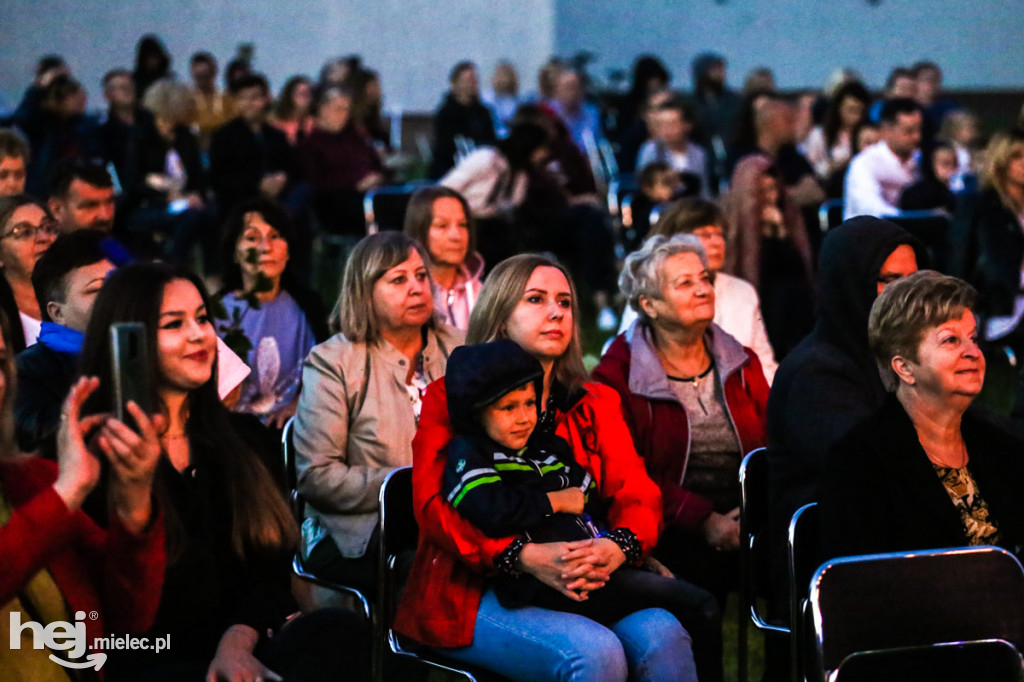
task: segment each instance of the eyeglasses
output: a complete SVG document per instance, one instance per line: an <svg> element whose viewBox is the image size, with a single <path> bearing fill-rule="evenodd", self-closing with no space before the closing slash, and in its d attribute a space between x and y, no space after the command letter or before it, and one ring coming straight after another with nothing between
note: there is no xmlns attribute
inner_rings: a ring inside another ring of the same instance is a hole
<svg viewBox="0 0 1024 682"><path fill-rule="evenodd" d="M26 240L35 239L41 233L45 236L55 236L58 232L58 223L53 220L43 220L38 226L25 222L15 224L10 230L0 236L0 240L8 238L12 238L16 240Z"/></svg>

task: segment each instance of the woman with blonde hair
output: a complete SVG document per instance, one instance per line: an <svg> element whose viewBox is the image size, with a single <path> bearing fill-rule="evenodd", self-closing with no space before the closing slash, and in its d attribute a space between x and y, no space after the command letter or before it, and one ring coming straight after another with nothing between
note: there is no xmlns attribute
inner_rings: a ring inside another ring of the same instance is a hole
<svg viewBox="0 0 1024 682"><path fill-rule="evenodd" d="M161 232L167 236L163 255L173 262L182 263L186 261L194 244L206 231L213 241L205 245L204 252L209 269L216 269L217 246L214 230L202 230L206 223L205 204L207 181L201 158L199 142L188 126L195 105L191 90L183 84L163 78L150 86L142 101L144 109L149 115L139 120L135 135L129 145L124 205L132 235L140 239L151 238L152 232Z"/></svg>
<svg viewBox="0 0 1024 682"><path fill-rule="evenodd" d="M1013 347L1024 349L1015 339L1024 311L1024 298L1020 293L1024 279L1022 272L1024 265L1024 129L1015 128L994 134L985 152L986 166L982 179L982 192L978 199L971 226L972 241L977 254L976 262L965 264L973 268L970 279L980 294L978 311L987 318L983 335L990 340L1009 338Z"/></svg>
<svg viewBox="0 0 1024 682"><path fill-rule="evenodd" d="M664 596L664 609L642 609L613 624L602 624L580 615L530 606L508 607L500 603L490 583L495 571L512 576L526 572L574 601L586 601L588 593L602 588L610 575L625 564L639 564L656 541L661 525L660 495L633 448L617 397L610 388L587 381L579 338L576 292L564 268L544 256L523 253L496 265L471 316L467 339L471 344L509 338L538 360L544 372L537 427L568 440L576 461L591 474L608 509L609 532L598 538L574 542L537 543L522 537L491 538L460 516L441 494L447 444L453 438L444 381L437 381L428 388L413 448L413 504L421 532L415 562L395 620L395 629L456 659L480 665L516 680L673 680L694 679L694 658L702 680L721 679L720 617L713 597L702 590L663 575L650 574L651 588Z"/></svg>
<svg viewBox="0 0 1024 682"><path fill-rule="evenodd" d="M299 491L307 501L302 548L307 568L316 574L372 593L376 590L377 504L380 485L393 469L412 464L412 442L427 384L443 376L450 351L462 343L463 333L435 321L428 254L420 244L401 233L385 231L362 239L354 248L346 266L338 301L330 320L334 336L313 348L304 365L294 432Z"/></svg>

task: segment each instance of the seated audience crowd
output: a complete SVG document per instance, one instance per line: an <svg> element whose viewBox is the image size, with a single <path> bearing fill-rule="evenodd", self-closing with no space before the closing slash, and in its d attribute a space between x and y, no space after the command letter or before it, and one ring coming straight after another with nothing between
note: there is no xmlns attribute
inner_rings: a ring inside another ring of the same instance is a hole
<svg viewBox="0 0 1024 682"><path fill-rule="evenodd" d="M819 501L823 557L988 544L1020 554L1023 538L1024 375L1007 380L1010 410L982 392L988 359L1024 355L1024 128L995 131L980 149L979 119L942 93L942 70L931 61L894 69L878 99L850 69L818 92L781 93L768 67L751 72L741 95L728 86L726 57L703 52L692 63L693 92L676 92L667 67L650 54L637 58L628 95L598 94L583 68L556 58L544 65L529 96L511 62L501 61L482 94L478 66L467 60L452 67L420 168L432 180L392 190L405 198L401 218L379 231L370 193L414 176L384 114L381 76L355 55L328 60L316 78L295 74L278 92L242 53L226 64L222 88L215 56L196 51L183 83L157 35L140 39L134 68L112 68L102 79L105 113L90 114L84 87L59 55L43 56L21 102L0 125L0 599L11 617L0 625L0 638L22 644L0 649L1 679L209 680L365 680L414 675L379 652L388 633L410 648L516 680L626 681L721 680L724 676L722 616L728 594L740 588L740 462L761 447L768 470L768 551L760 570L770 618L784 625L790 617L784 534L795 510ZM385 480L410 466L417 547L392 559L404 585L399 594L381 593L387 515L379 512ZM312 592L292 571L365 594L375 612L371 621ZM34 649L28 620L53 629L78 620L91 646ZM123 635L170 639L166 649L89 651L95 638ZM769 649L764 679L788 679L788 661ZM337 289L313 276L333 260Z"/></svg>

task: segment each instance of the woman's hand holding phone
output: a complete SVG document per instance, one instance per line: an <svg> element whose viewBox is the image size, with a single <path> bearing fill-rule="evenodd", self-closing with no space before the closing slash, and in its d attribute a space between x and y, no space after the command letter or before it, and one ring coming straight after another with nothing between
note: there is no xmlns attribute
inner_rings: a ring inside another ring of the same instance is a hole
<svg viewBox="0 0 1024 682"><path fill-rule="evenodd" d="M153 479L162 451L159 434L166 428L166 419L161 415L148 416L134 401L128 401L126 408L138 427L137 432L115 418L108 418L99 431L97 443L111 464L112 472L110 491L114 507L127 529L140 534L148 524L151 515Z"/></svg>

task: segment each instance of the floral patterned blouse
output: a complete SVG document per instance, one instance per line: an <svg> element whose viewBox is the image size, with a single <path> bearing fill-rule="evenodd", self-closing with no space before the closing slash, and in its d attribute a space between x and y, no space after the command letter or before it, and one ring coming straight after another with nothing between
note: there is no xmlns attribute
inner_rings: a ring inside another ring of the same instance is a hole
<svg viewBox="0 0 1024 682"><path fill-rule="evenodd" d="M967 467L955 468L938 466L932 463L939 478L960 514L968 546L1000 544L1000 532L996 521L991 517L989 509Z"/></svg>

